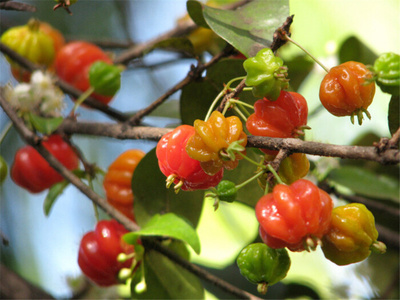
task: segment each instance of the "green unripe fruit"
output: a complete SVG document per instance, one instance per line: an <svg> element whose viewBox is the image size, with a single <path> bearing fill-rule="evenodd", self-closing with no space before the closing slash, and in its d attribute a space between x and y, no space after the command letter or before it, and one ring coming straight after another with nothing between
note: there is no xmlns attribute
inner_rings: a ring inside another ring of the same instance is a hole
<svg viewBox="0 0 400 300"><path fill-rule="evenodd" d="M94 88L96 93L105 96L113 96L119 90L121 82L121 68L117 66L106 63L102 61L97 61L91 65L89 72L89 77L90 85Z"/></svg>
<svg viewBox="0 0 400 300"><path fill-rule="evenodd" d="M237 189L235 183L227 180L223 180L218 184L217 189L217 195L220 201L232 202L236 200L237 194Z"/></svg>
<svg viewBox="0 0 400 300"><path fill-rule="evenodd" d="M388 93L394 95L400 95L400 55L391 52L389 53L385 53L377 58L374 64L374 70L376 74L377 78L376 77L376 82L383 92Z"/></svg>
<svg viewBox="0 0 400 300"><path fill-rule="evenodd" d="M278 98L282 89L288 88L288 80L286 79L287 71L287 67L283 65L283 62L281 58L275 56L271 49L265 48L258 52L255 57L247 58L242 65L247 73L246 81L245 82L247 86L253 86L252 92L255 97L265 97L269 100L274 101Z"/></svg>
<svg viewBox="0 0 400 300"><path fill-rule="evenodd" d="M291 262L287 251L285 248L275 249L269 247L263 243L255 243L249 245L242 250L237 259L237 264L242 275L251 282L258 285L257 289L260 293L264 293L267 291L267 287L276 283L285 278L290 267Z"/></svg>

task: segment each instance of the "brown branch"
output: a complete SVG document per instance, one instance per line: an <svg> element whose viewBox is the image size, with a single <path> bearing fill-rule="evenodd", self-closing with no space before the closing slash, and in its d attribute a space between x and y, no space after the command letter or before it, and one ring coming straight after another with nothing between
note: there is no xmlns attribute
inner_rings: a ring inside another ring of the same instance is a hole
<svg viewBox="0 0 400 300"><path fill-rule="evenodd" d="M293 153L304 153L312 155L320 156L337 157L345 159L361 159L379 162L382 164L398 164L400 161L400 151L396 149L388 149L380 153L372 146L357 146L337 145L308 141L303 141L299 139L291 138L275 138L256 136L248 136L248 140L247 147L260 148L272 150L288 149ZM167 128L143 127L132 127L126 124L118 124L87 122L76 122L69 119L65 119L64 123L60 126L59 130L68 134L76 134L95 135L121 139L144 139L158 141L163 135L172 130Z"/></svg>
<svg viewBox="0 0 400 300"><path fill-rule="evenodd" d="M233 50L232 46L228 45L224 50L215 56L208 62L204 64L201 64L196 67L192 66L186 77L170 89L147 107L139 111L126 122L131 125L137 125L141 123L142 118L149 114L153 111L160 105L166 101L170 96L184 87L193 81L199 78L203 72L205 70L217 62L222 58L228 56Z"/></svg>
<svg viewBox="0 0 400 300"><path fill-rule="evenodd" d="M273 40L270 47L273 52L275 52L281 47L285 44L287 43L287 39L282 35L282 33L286 33L290 38L290 27L293 21L294 15L290 15L292 16L287 17L286 21L283 24L283 25L276 30L273 35Z"/></svg>
<svg viewBox="0 0 400 300"><path fill-rule="evenodd" d="M3 299L53 299L55 298L43 290L32 284L4 265L2 263L0 266L1 281L0 279L0 298Z"/></svg>
<svg viewBox="0 0 400 300"><path fill-rule="evenodd" d="M358 146L336 145L321 143L320 142L304 141L294 138L272 138L256 136L249 136L247 146L272 150L278 150L282 148L290 149L293 152L303 153L320 156L333 157L337 157L347 159L361 159L375 161L384 164L398 164L400 161L400 151L395 149L389 149L379 154L375 146Z"/></svg>
<svg viewBox="0 0 400 300"><path fill-rule="evenodd" d="M36 7L25 3L9 1L5 1L0 3L0 10L10 10L19 11L36 12Z"/></svg>

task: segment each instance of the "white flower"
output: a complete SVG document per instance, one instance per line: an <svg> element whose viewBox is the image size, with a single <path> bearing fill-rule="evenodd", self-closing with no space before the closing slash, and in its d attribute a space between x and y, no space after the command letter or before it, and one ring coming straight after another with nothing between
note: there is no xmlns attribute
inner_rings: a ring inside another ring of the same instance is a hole
<svg viewBox="0 0 400 300"><path fill-rule="evenodd" d="M36 71L32 73L30 81L32 87L37 88L45 89L50 88L53 86L53 80L49 74L48 73L44 73L41 71Z"/></svg>
<svg viewBox="0 0 400 300"><path fill-rule="evenodd" d="M60 89L54 85L53 80L50 75L41 71L36 71L32 73L30 83L21 83L13 88L10 84L5 87L5 94L6 98L13 107L22 113L30 112L35 112L45 116L51 117L60 116L61 112L64 107L64 95Z"/></svg>

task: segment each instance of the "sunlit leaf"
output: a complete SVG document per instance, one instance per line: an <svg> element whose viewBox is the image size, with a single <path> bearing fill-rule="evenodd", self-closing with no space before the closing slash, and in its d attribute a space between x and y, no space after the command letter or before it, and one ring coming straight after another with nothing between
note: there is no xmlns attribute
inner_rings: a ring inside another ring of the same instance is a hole
<svg viewBox="0 0 400 300"><path fill-rule="evenodd" d="M49 190L46 196L43 206L44 212L46 216L48 216L50 212L50 211L58 197L62 194L65 189L69 184L69 182L65 180L62 181L53 185Z"/></svg>
<svg viewBox="0 0 400 300"><path fill-rule="evenodd" d="M241 52L248 57L253 56L261 49L270 46L273 38L273 34L278 27L280 27L289 15L289 0L255 0L235 10L225 10L214 8L207 6L203 6L203 16L207 23L213 31Z"/></svg>
<svg viewBox="0 0 400 300"><path fill-rule="evenodd" d="M166 189L166 178L159 169L158 162L155 153L155 149L153 149L142 159L136 168L132 180L132 188L134 196L134 210L137 223L143 227L155 214L163 214L171 212L186 219L195 227L197 224L201 213L204 191L193 191L187 192L181 190L177 195L172 188Z"/></svg>
<svg viewBox="0 0 400 300"><path fill-rule="evenodd" d="M135 293L135 288L141 279L141 273L137 272L132 280L131 287L132 294L135 299L204 299L204 290L202 285L196 276L159 253L154 251L146 251L144 259L144 271L147 290L140 294Z"/></svg>
<svg viewBox="0 0 400 300"><path fill-rule="evenodd" d="M42 117L37 115L33 113L29 113L29 118L34 128L38 131L45 134L49 134L53 132L60 126L63 121L63 117L47 118Z"/></svg>
<svg viewBox="0 0 400 300"><path fill-rule="evenodd" d="M400 126L400 119L399 121L400 109L399 104L400 100L400 96L392 96L389 104L388 115L388 124L390 132L392 135L397 131Z"/></svg>
<svg viewBox="0 0 400 300"><path fill-rule="evenodd" d="M342 167L333 169L329 173L327 178L332 182L346 187L348 188L357 194L379 199L386 199L400 202L399 195L400 195L399 182L393 178L382 174L377 174L366 169L350 166L344 166Z"/></svg>
<svg viewBox="0 0 400 300"><path fill-rule="evenodd" d="M128 234L123 237L129 243L134 242L138 237L143 236L156 236L169 237L183 241L193 248L193 249L198 255L200 252L200 242L197 233L189 223L183 219L179 217L173 213L169 213L162 215L156 214L138 231L133 232Z"/></svg>

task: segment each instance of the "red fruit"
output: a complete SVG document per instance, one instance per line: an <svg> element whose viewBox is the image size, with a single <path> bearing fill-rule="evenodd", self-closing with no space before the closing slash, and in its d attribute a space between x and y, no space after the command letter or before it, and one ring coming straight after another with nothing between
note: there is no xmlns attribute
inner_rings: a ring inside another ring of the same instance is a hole
<svg viewBox="0 0 400 300"><path fill-rule="evenodd" d="M75 41L67 44L61 48L56 57L55 64L56 72L59 77L73 86L83 92L90 88L89 74L89 70L92 64L97 61L103 61L112 65L112 61L106 53L101 49L95 45L87 42L79 41ZM92 92L91 96L104 104L108 104L113 98L109 96L103 96Z"/></svg>
<svg viewBox="0 0 400 300"><path fill-rule="evenodd" d="M118 284L118 273L123 268L129 268L132 263L132 259L126 261L122 263L117 261L117 258L120 253L130 254L134 252L134 247L125 243L122 239L123 235L130 232L115 220L104 220L98 222L94 231L89 232L84 235L80 244L78 256L78 263L83 273L89 278L97 284L101 286L108 286Z"/></svg>
<svg viewBox="0 0 400 300"><path fill-rule="evenodd" d="M308 107L305 98L298 93L292 92L281 91L280 95L276 101L270 101L265 98L257 101L254 106L254 113L247 118L246 127L250 133L256 136L261 136L283 138L293 138L303 134L302 129L307 126ZM276 154L276 151L264 150L263 151L268 154Z"/></svg>
<svg viewBox="0 0 400 300"><path fill-rule="evenodd" d="M312 248L316 246L315 241L320 239L329 229L333 204L329 195L309 181L301 178L289 186L283 184L279 184L274 187L273 192L262 197L256 205L256 217L260 224L260 235L264 242L272 248L279 248L286 247L293 251L301 251L308 248L307 245Z"/></svg>
<svg viewBox="0 0 400 300"><path fill-rule="evenodd" d="M63 180L63 177L49 165L47 161L31 146L25 146L16 152L13 164L11 168L11 179L18 185L32 193L38 193ZM61 136L53 134L45 141L43 141L43 146L61 162L64 166L70 170L76 169L79 165L79 161L78 157L69 144L64 141Z"/></svg>
<svg viewBox="0 0 400 300"><path fill-rule="evenodd" d="M216 174L211 176L205 173L202 168L199 161L191 158L186 151L186 145L189 138L195 134L195 130L193 126L185 125L181 125L163 136L157 145L156 154L161 172L167 177L167 181L172 181L183 190L191 190L206 189L217 185L221 180L223 176L223 169L221 169Z"/></svg>

